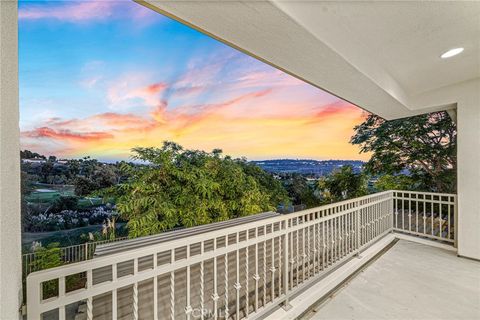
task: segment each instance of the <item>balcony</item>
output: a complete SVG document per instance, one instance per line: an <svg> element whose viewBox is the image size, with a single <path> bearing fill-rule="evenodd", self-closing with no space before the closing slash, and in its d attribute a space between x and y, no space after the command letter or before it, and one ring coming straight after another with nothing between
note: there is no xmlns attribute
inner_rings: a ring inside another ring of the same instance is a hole
<svg viewBox="0 0 480 320"><path fill-rule="evenodd" d="M27 319L240 319L314 317L314 319L351 317L349 312L368 307L356 314L355 318L426 318L422 308L428 303L440 314L456 316L462 308L464 315L478 314L479 276L480 265L476 262L456 257L454 253L456 240L457 202L456 195L400 191L388 191L285 215L264 214L255 219L240 221L217 228L206 226L183 230L179 236L174 232L166 236L143 238L99 246L93 259L56 268L31 273L27 279ZM347 281L352 282L324 307L318 308L323 301ZM44 289L52 284L56 291L43 298ZM448 299L463 301L456 307L449 308ZM423 286L412 295L408 288L416 287ZM370 264L362 275L354 275Z"/></svg>
<svg viewBox="0 0 480 320"><path fill-rule="evenodd" d="M307 312L303 318L315 320L326 319L437 319L477 319L480 313L480 266L478 262L457 257L454 251L405 240L400 240L362 272L330 298L321 302Z"/></svg>

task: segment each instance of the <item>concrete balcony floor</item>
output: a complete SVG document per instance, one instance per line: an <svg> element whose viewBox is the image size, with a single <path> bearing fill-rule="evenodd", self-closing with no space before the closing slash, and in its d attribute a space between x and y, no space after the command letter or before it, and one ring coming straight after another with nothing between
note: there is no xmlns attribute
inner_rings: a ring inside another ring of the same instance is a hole
<svg viewBox="0 0 480 320"><path fill-rule="evenodd" d="M302 319L322 320L327 319L457 319L480 319L480 262L457 257L455 252L404 240L400 240L391 248L366 268L332 296L303 316Z"/></svg>

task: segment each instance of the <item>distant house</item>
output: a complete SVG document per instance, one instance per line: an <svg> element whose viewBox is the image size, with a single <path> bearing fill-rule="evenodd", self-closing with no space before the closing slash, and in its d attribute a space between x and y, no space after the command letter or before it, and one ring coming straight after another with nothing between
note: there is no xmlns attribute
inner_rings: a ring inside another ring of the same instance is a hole
<svg viewBox="0 0 480 320"><path fill-rule="evenodd" d="M25 159L21 159L22 163L45 163L46 161L46 160L42 158L36 157L37 158Z"/></svg>

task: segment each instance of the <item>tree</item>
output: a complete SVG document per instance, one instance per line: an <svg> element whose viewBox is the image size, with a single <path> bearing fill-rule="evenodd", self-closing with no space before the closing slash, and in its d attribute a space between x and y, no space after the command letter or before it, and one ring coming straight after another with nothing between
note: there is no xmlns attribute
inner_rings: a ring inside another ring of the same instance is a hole
<svg viewBox="0 0 480 320"><path fill-rule="evenodd" d="M284 185L285 188L294 205L305 205L309 208L317 206L320 204L320 200L316 197L314 192L314 188L309 185L306 178L298 173L294 173L291 177L285 180Z"/></svg>
<svg viewBox="0 0 480 320"><path fill-rule="evenodd" d="M20 151L20 155L21 159L32 159L37 158L42 159L46 159L46 157L37 153L33 152L29 150L22 150L24 151Z"/></svg>
<svg viewBox="0 0 480 320"><path fill-rule="evenodd" d="M94 163L94 168L89 167L93 164L88 164L89 168L84 171L89 172L89 175L81 176L76 177L74 181L75 190L75 194L81 196L86 196L91 194L99 190L113 186L118 181L117 176L114 171L110 166L99 163Z"/></svg>
<svg viewBox="0 0 480 320"><path fill-rule="evenodd" d="M414 180L411 176L403 175L391 175L387 174L379 177L374 184L374 188L379 191L396 190L416 190L421 187L419 183Z"/></svg>
<svg viewBox="0 0 480 320"><path fill-rule="evenodd" d="M355 133L350 142L361 146L361 152L371 152L372 156L365 166L366 171L372 174L398 174L407 169L413 178L421 182L421 188L427 191L444 192L456 192L456 126L446 112L435 112L409 118L387 121L375 115L370 114L363 123L355 127Z"/></svg>
<svg viewBox="0 0 480 320"><path fill-rule="evenodd" d="M75 178L74 182L75 194L79 196L86 196L92 193L97 190L98 190L98 186L94 181L90 179L85 177L80 176Z"/></svg>
<svg viewBox="0 0 480 320"><path fill-rule="evenodd" d="M146 165L123 164L123 170L127 172L130 177L128 181L111 188L109 193L117 196L117 207L123 219L128 220L129 236L134 237L156 233L176 227L187 227L249 215L265 211L274 210L278 204L278 196L270 191L260 182L258 169L253 169L245 164L243 160L235 159L222 155L218 149L210 153L196 150L185 150L178 144L171 142L165 142L162 148L133 148L133 158L147 163Z"/></svg>
<svg viewBox="0 0 480 320"><path fill-rule="evenodd" d="M352 166L348 165L345 165L331 173L330 175L319 180L318 185L319 190L321 191L324 202L335 202L362 196L367 194L367 185L365 176L361 173L355 173Z"/></svg>
<svg viewBox="0 0 480 320"><path fill-rule="evenodd" d="M62 196L58 198L57 198L52 205L51 212L60 212L64 210L76 210L78 207L78 198L75 196Z"/></svg>
<svg viewBox="0 0 480 320"><path fill-rule="evenodd" d="M50 243L47 247L37 246L34 251L35 255L35 259L33 261L30 266L31 269L37 271L57 267L63 264L61 257L61 250L58 242L53 242L55 243ZM50 298L56 296L58 292L58 283L56 279L43 282L42 287L42 295L44 299Z"/></svg>
<svg viewBox="0 0 480 320"><path fill-rule="evenodd" d="M246 174L255 178L263 192L269 195L271 203L276 206L280 204L284 205L288 205L290 202L290 198L288 192L284 187L281 182L277 179L270 173L264 170L256 164L246 161L246 159L238 159L238 163L242 166L243 170ZM218 148L212 152L218 151Z"/></svg>

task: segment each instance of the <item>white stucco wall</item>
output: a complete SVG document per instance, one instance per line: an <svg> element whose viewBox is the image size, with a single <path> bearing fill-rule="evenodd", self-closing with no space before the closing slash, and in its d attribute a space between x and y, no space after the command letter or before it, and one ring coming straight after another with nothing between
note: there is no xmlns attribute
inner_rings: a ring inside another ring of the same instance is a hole
<svg viewBox="0 0 480 320"><path fill-rule="evenodd" d="M19 319L20 315L19 310L21 303L22 292L21 287L21 246L20 201L19 134L18 78L17 18L17 1L13 0L0 1L0 88L0 319L4 320Z"/></svg>
<svg viewBox="0 0 480 320"><path fill-rule="evenodd" d="M466 95L459 101L457 109L458 141L458 213L459 217L458 226L458 255L480 260L480 80L475 84L476 90L474 95Z"/></svg>

